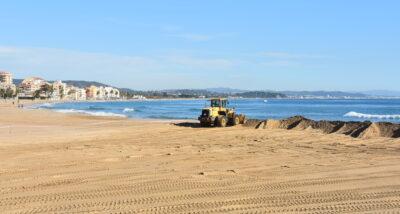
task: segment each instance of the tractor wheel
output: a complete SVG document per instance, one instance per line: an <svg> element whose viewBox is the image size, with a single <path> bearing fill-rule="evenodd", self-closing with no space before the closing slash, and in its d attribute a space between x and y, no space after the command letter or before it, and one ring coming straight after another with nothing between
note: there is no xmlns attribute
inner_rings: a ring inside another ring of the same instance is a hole
<svg viewBox="0 0 400 214"><path fill-rule="evenodd" d="M226 127L227 123L227 117L225 116L218 116L216 120L217 120L217 126L220 127Z"/></svg>
<svg viewBox="0 0 400 214"><path fill-rule="evenodd" d="M232 126L235 126L240 124L240 117L236 115L235 115L232 120Z"/></svg>

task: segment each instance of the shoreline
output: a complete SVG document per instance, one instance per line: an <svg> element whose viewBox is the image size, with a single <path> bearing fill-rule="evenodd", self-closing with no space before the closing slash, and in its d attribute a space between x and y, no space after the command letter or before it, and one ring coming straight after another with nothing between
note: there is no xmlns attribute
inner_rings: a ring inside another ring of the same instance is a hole
<svg viewBox="0 0 400 214"><path fill-rule="evenodd" d="M75 103L102 103L127 102L125 103L134 102L143 102L142 100L91 100L87 101L51 100L39 100L37 101L31 101L25 102L25 108L30 109L33 107L34 109L45 109L57 112L69 114L78 114L96 116L111 116L122 117L130 119L153 120L164 120L168 121L175 120L196 120L196 117L183 119L178 117L179 118L152 118L140 117L139 118L140 114L135 116L125 112L114 111L110 111L106 109L94 111L95 110L78 109L80 108L75 109L74 110L72 106L71 109L53 109L44 107L40 108L40 105L46 104ZM326 119L322 118L313 120L318 121L328 121L332 122L336 121L345 122L385 122L395 124L400 124L400 115L378 114L366 114L360 113L353 111L345 113L340 119L338 115L336 119ZM287 119L292 116L290 114L286 117L278 118L272 117L274 118L247 118L249 119L262 121L265 120L282 120ZM157 99L155 100L146 100L145 102L160 101ZM305 116L303 115L294 113L293 116ZM167 101L180 101L172 98L172 100L168 99ZM131 108L130 106L125 108ZM200 113L201 108L199 108Z"/></svg>
<svg viewBox="0 0 400 214"><path fill-rule="evenodd" d="M312 120L299 115L278 120L274 119L258 120L260 119L251 119L242 126L258 129L269 129L306 130L312 129L320 131L325 134L331 134L336 133L346 135L355 138L371 138L375 137L396 138L400 138L400 123L386 122L371 122L367 120L363 121L347 121L339 120L341 121L321 120ZM43 109L45 110L65 114L69 114L85 116L118 118L144 122L145 121L151 122L172 123L186 123L193 127L199 126L199 122L194 119L166 119L144 118L133 118L126 115L106 112L97 112L91 113L87 111L72 110L68 112L64 112L48 109Z"/></svg>
<svg viewBox="0 0 400 214"><path fill-rule="evenodd" d="M130 120L138 122L151 122L170 123L191 122L191 123L196 122L198 122L198 120L192 119L165 119L145 118L136 118L128 117L124 115L124 117L120 116L111 116L113 115L106 116L89 114L84 112L61 112L53 109L39 108L29 108L35 105L37 105L49 103L63 103L61 102L42 102L44 103L39 102L35 102L27 105L23 108L19 108L23 111L37 111L50 112L63 115L80 116L92 118L96 118L97 117L106 119L107 118L119 119L124 120Z"/></svg>

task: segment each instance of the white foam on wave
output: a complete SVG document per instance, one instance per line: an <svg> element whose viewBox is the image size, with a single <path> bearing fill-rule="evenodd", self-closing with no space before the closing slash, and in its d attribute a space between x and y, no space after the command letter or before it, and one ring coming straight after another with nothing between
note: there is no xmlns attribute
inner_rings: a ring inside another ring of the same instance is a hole
<svg viewBox="0 0 400 214"><path fill-rule="evenodd" d="M348 117L366 118L369 119L400 119L400 115L388 115L370 114L365 114L352 111L347 113L343 116Z"/></svg>
<svg viewBox="0 0 400 214"><path fill-rule="evenodd" d="M133 112L135 110L132 108L126 108L122 111L125 112Z"/></svg>
<svg viewBox="0 0 400 214"><path fill-rule="evenodd" d="M54 106L54 103L44 103L40 105L39 106L39 107L43 107L50 108Z"/></svg>
<svg viewBox="0 0 400 214"><path fill-rule="evenodd" d="M37 109L50 108L54 107L54 103L44 103L40 104L37 104L31 105L25 108L32 109Z"/></svg>
<svg viewBox="0 0 400 214"><path fill-rule="evenodd" d="M61 110L56 110L56 112L65 113L76 113L85 114L93 116L111 117L126 117L125 115L113 113L107 112L103 112L99 111L95 112L81 110L71 109L59 109Z"/></svg>

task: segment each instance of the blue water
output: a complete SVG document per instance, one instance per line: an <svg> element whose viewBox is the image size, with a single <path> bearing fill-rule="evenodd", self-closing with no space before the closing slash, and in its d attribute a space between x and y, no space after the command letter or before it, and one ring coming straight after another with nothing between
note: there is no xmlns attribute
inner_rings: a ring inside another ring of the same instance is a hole
<svg viewBox="0 0 400 214"><path fill-rule="evenodd" d="M262 99L232 99L229 105L236 108L237 112L245 114L250 118L259 119L281 119L296 115L302 115L308 118L316 120L329 120L362 121L364 120L377 121L400 122L400 99L381 99L351 100L347 99L341 100L299 100L277 99L264 100ZM130 118L171 119L196 119L204 106L208 105L208 101L204 100L145 100L141 101L105 102L87 102L48 104L37 106L35 108L44 108L66 113L82 113L101 116L122 116Z"/></svg>

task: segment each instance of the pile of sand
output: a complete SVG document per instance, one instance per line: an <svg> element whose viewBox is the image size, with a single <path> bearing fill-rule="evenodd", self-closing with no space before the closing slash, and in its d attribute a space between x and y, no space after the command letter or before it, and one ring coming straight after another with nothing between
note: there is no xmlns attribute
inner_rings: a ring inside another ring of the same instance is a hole
<svg viewBox="0 0 400 214"><path fill-rule="evenodd" d="M300 122L307 119L301 116L295 116L282 120L266 120L262 122L258 128L271 129L279 128L284 129L292 129L296 127Z"/></svg>
<svg viewBox="0 0 400 214"><path fill-rule="evenodd" d="M279 120L267 120L263 122L263 126L264 124L263 128L266 129L271 129L280 128L281 124L281 121Z"/></svg>
<svg viewBox="0 0 400 214"><path fill-rule="evenodd" d="M399 135L400 129L400 125L386 122L376 122L378 123L373 123L361 133L360 133L359 137L365 138L378 137L382 137L395 138L400 137Z"/></svg>
<svg viewBox="0 0 400 214"><path fill-rule="evenodd" d="M285 129L304 130L309 129L318 130L324 133L329 134L333 133L342 134L357 138L387 137L390 138L400 138L400 124L389 123L387 122L382 122L372 123L368 121L360 122L329 121L324 120L322 121L316 121L305 118L301 116L294 116L289 118L280 120L267 120L263 121L257 120L250 120L244 125L248 127L252 127L258 129Z"/></svg>
<svg viewBox="0 0 400 214"><path fill-rule="evenodd" d="M359 137L361 133L371 125L371 122L367 121L363 122L345 122L344 125L335 133L348 135L352 137Z"/></svg>
<svg viewBox="0 0 400 214"><path fill-rule="evenodd" d="M249 119L242 125L246 127L258 128L263 121L261 120L253 119Z"/></svg>
<svg viewBox="0 0 400 214"><path fill-rule="evenodd" d="M281 123L279 128L288 129L292 129L296 127L301 121L305 120L307 119L301 116L295 116L285 119L281 120Z"/></svg>
<svg viewBox="0 0 400 214"><path fill-rule="evenodd" d="M324 133L329 134L336 132L341 128L344 126L345 122L341 121L328 121L324 120L322 121L314 122L312 128L320 130Z"/></svg>
<svg viewBox="0 0 400 214"><path fill-rule="evenodd" d="M311 120L306 118L302 119L304 120L301 120L299 124L294 128L292 129L299 130L313 129L314 126L315 128L316 121Z"/></svg>

